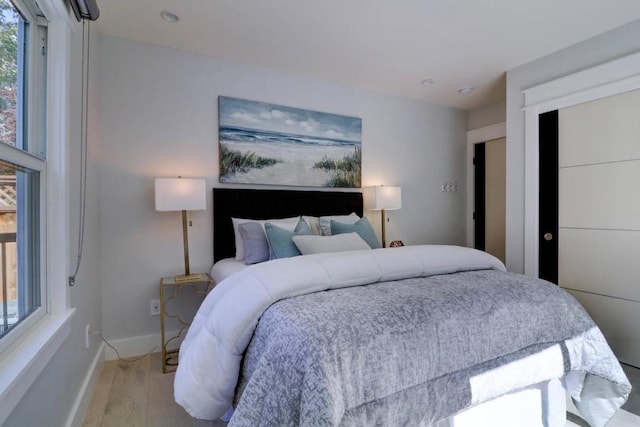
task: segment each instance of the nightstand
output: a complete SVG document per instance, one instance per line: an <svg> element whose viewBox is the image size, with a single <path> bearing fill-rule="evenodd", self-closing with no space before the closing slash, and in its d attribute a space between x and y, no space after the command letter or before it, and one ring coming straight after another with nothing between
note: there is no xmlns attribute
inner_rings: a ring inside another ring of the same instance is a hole
<svg viewBox="0 0 640 427"><path fill-rule="evenodd" d="M186 281L176 281L175 276L163 277L160 281L160 309L161 329L162 351L162 367L163 373L172 372L176 370L178 363L178 353L180 344L188 327L193 319L195 312L191 313L185 313L184 307L180 307L178 302L181 292L185 298L190 294L191 298L196 298L199 300L198 307L206 295L215 285L213 279L206 273L201 273L200 278L198 279Z"/></svg>

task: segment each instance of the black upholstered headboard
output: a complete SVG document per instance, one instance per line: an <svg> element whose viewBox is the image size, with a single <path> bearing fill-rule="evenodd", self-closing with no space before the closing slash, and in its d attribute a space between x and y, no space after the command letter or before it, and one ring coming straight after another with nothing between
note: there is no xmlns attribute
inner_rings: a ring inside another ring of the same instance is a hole
<svg viewBox="0 0 640 427"><path fill-rule="evenodd" d="M235 189L228 188L213 188L213 221L214 261L235 256L235 241L231 218L267 219L282 218L299 215L320 216L356 213L361 217L363 213L362 192L312 191Z"/></svg>

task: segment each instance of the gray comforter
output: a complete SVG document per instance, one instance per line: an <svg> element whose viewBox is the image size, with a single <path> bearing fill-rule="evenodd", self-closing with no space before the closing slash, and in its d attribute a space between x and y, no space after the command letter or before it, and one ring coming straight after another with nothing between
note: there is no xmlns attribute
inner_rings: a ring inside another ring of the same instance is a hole
<svg viewBox="0 0 640 427"><path fill-rule="evenodd" d="M547 282L501 271L484 270L406 279L313 293L280 300L264 311L245 355L236 392L235 411L229 426L288 425L319 426L428 425L482 401L471 386L475 379L513 362L557 347L559 366L549 366L546 380L571 372L584 374L578 388L583 397L583 415L594 425L602 425L602 414L591 414L588 399L595 393L589 387L602 388L613 412L626 400L630 386L606 342L582 307L568 294L558 287ZM491 392L496 396L513 390L496 389Z"/></svg>

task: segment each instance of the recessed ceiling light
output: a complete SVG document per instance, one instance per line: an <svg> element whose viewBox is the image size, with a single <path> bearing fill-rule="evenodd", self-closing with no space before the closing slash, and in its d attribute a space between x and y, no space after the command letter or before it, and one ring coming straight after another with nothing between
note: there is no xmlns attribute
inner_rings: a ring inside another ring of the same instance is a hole
<svg viewBox="0 0 640 427"><path fill-rule="evenodd" d="M461 88L460 88L458 92L462 95L468 95L472 93L474 91L475 87L473 86L466 86Z"/></svg>
<svg viewBox="0 0 640 427"><path fill-rule="evenodd" d="M421 81L421 84L424 86L430 86L435 84L435 81L432 79L431 78L427 78L427 79Z"/></svg>
<svg viewBox="0 0 640 427"><path fill-rule="evenodd" d="M163 20L173 23L177 22L181 19L177 15L167 10L163 10L160 14Z"/></svg>

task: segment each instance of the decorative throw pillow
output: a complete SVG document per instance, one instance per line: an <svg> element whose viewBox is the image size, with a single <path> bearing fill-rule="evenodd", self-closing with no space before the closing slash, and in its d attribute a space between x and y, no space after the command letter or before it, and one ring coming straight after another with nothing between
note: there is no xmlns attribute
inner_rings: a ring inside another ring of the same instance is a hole
<svg viewBox="0 0 640 427"><path fill-rule="evenodd" d="M337 221L342 223L351 224L357 222L360 218L356 213L352 213L348 215L323 216L319 218L319 225L323 235L327 236L332 235L331 225L331 221Z"/></svg>
<svg viewBox="0 0 640 427"><path fill-rule="evenodd" d="M312 235L309 225L304 220L300 220L296 226L294 232L268 222L265 225L265 230L270 251L270 259L274 259L292 257L301 255L301 253L293 242L292 237L296 235Z"/></svg>
<svg viewBox="0 0 640 427"><path fill-rule="evenodd" d="M333 234L339 234L355 232L373 249L381 248L381 245L371 225L366 217L364 217L352 224L347 224L332 220L331 223L331 229Z"/></svg>
<svg viewBox="0 0 640 427"><path fill-rule="evenodd" d="M263 262L269 260L269 247L263 226L257 222L246 222L238 225L238 230L241 236L244 248L245 255L244 260L244 264L253 264Z"/></svg>
<svg viewBox="0 0 640 427"><path fill-rule="evenodd" d="M307 236L293 236L292 239L297 248L303 255L328 252L336 252L356 250L371 250L370 246L355 232L350 233L338 234L330 236L317 236L313 235Z"/></svg>
<svg viewBox="0 0 640 427"><path fill-rule="evenodd" d="M309 216L303 215L302 218L305 222L306 221L310 228L313 235L322 235L322 230L321 230L319 222L320 218L318 217Z"/></svg>
<svg viewBox="0 0 640 427"><path fill-rule="evenodd" d="M249 222L254 222L259 223L264 227L265 222L269 222L290 230L294 230L300 218L301 217L297 216L295 217L280 219L272 219L260 220L237 218L232 218L232 223L234 231L236 254L235 260L243 261L245 257L243 241L238 229L239 224Z"/></svg>

